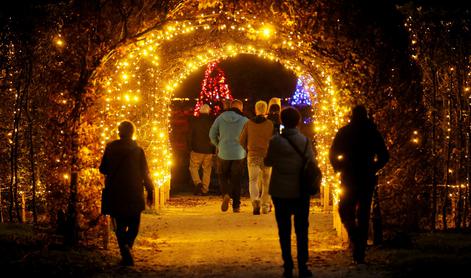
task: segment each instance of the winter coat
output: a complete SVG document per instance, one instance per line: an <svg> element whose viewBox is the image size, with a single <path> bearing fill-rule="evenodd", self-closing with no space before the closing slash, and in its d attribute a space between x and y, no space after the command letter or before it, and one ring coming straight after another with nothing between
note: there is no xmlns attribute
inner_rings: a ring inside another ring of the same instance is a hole
<svg viewBox="0 0 471 278"><path fill-rule="evenodd" d="M145 208L144 191L144 186L149 194L153 194L153 185L151 180L145 155L143 149L137 145L135 141L129 139L127 140L120 139L112 142L107 145L99 168L100 172L105 175L105 186L109 187L109 191L111 216L134 216L142 212Z"/></svg>
<svg viewBox="0 0 471 278"><path fill-rule="evenodd" d="M266 154L268 147L268 143L272 136L274 127L272 121L268 120L263 116L258 116L253 119L249 120L245 125L241 133L240 139L240 143L248 152L248 156L253 157L260 157L264 158Z"/></svg>
<svg viewBox="0 0 471 278"><path fill-rule="evenodd" d="M211 142L209 138L209 131L214 120L210 115L206 114L201 114L197 117L193 118L190 124L190 130L188 138L188 145L190 150L197 153L211 154L215 153L215 146Z"/></svg>
<svg viewBox="0 0 471 278"><path fill-rule="evenodd" d="M245 124L248 120L248 118L240 114L240 112L230 110L223 113L217 117L210 129L209 136L211 141L218 149L218 157L224 160L240 160L246 157L246 153L244 149L240 144L239 140L241 132Z"/></svg>
<svg viewBox="0 0 471 278"><path fill-rule="evenodd" d="M273 167L269 187L269 193L272 197L281 198L286 198L291 199L305 197L300 195L300 176L303 165L303 159L295 150L284 136L288 136L293 143L301 150L304 150L306 142L308 142L306 153L306 156L313 156L313 150L310 140L300 133L300 131L296 128L285 129L283 131L282 135L276 135L271 138L266 156L264 160L265 165Z"/></svg>
<svg viewBox="0 0 471 278"><path fill-rule="evenodd" d="M336 172L341 172L342 181L345 181L347 185L360 184L366 179L369 180L374 177L377 171L384 167L389 159L389 155L384 142L383 138L372 121L368 120L362 120L352 121L348 124L339 130L334 139L330 150L329 157L331 164Z"/></svg>

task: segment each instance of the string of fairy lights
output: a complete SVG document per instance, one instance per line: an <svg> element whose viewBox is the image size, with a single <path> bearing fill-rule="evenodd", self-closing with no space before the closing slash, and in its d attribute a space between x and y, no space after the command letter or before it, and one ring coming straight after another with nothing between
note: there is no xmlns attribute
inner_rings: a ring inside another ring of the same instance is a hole
<svg viewBox="0 0 471 278"><path fill-rule="evenodd" d="M116 138L116 126L122 119L131 119L136 123L138 130L137 140L143 145L148 155L149 165L156 185L160 187L169 181L172 161L169 139L171 109L170 104L174 91L190 74L216 60L223 60L241 54L251 54L267 60L278 62L298 76L303 76L303 83L306 88L319 88L315 90L307 89L313 105L313 115L318 153L318 161L324 173L323 186L329 185L336 189L334 196L335 202L339 186L338 177L333 174L328 159L328 150L336 131L345 123L349 107L343 103L328 71L317 60L314 56L306 64L306 50L310 49L309 43L304 42L301 35L293 32L283 32L281 27L278 31L273 25L262 21L258 22L256 16L246 17L237 12L233 14L225 14L224 21L214 28L214 17L199 16L195 21L172 21L159 30L154 30L146 34L135 43L123 47L102 65L99 74L105 81L100 84L99 90L104 96L104 100L100 125L102 150L109 140ZM251 43L234 43L234 41L219 41L218 47L208 47L192 54L182 67L170 73L165 72L161 69L159 52L179 36L197 35L193 33L208 32L215 28L247 37ZM297 60L301 52L304 60Z"/></svg>
<svg viewBox="0 0 471 278"><path fill-rule="evenodd" d="M428 27L424 30L416 26L413 16L407 16L404 26L409 33L411 59L420 64L425 59L421 55L421 50L418 44L418 41L429 35L430 30ZM464 101L467 97L469 105L471 102L471 64L468 57L465 71L466 75L463 81L463 86L462 90L464 95ZM469 190L470 177L468 173L462 181L457 184L451 185L447 184L437 185L439 186L453 188L459 188ZM450 135L452 131L451 123L449 113L445 117L446 126L442 127L445 132L445 140L451 140ZM418 145L421 143L420 133L416 130L412 130L411 142ZM448 66L445 70L452 76L456 70L455 66ZM454 193L449 193L447 197L454 198L452 197L459 198L460 194L459 190ZM451 167L447 169L448 174L453 174L456 170ZM444 26L451 27L451 23L444 23ZM465 111L462 116L466 117L470 117L471 115L467 115ZM468 159L468 154L465 154L463 158ZM445 28L446 32L450 32L449 28ZM431 109L438 109L438 107L434 107Z"/></svg>

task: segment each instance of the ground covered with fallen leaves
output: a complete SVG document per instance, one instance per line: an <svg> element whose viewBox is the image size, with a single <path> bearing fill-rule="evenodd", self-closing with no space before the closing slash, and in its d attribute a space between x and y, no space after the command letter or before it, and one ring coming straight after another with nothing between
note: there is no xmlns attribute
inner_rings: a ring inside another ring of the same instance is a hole
<svg viewBox="0 0 471 278"><path fill-rule="evenodd" d="M143 213L140 232L133 249L135 267L121 267L118 263L120 258L114 234L106 251L102 246L79 247L71 249L64 249L56 245L45 244L46 240L32 233L27 225L2 225L0 229L0 259L1 277L15 277L39 274L61 277L258 277L281 277L282 263L275 220L273 212L266 215L253 215L249 199L243 198L240 213L220 212L220 196L178 196L171 198L166 208L157 213ZM455 233L417 234L390 241L380 246L369 246L367 253L367 265L353 266L345 245L337 236L333 226L331 213L322 212L320 208L314 205L311 208L309 235L310 243L310 265L315 277L429 277L449 276L467 270L471 257L471 235L467 233ZM293 231L292 249L294 258L296 253L295 240Z"/></svg>

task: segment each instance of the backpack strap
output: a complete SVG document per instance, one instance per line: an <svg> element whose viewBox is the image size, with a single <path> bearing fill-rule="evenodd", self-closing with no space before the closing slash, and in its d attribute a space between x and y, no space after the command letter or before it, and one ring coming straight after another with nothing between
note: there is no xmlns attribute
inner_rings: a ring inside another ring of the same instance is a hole
<svg viewBox="0 0 471 278"><path fill-rule="evenodd" d="M305 156L307 149L309 140L306 137L306 144L305 142L304 152L300 152L302 151L290 140L288 136L284 135L281 136L286 139L289 143L295 150L303 159L303 161L306 160L306 156Z"/></svg>

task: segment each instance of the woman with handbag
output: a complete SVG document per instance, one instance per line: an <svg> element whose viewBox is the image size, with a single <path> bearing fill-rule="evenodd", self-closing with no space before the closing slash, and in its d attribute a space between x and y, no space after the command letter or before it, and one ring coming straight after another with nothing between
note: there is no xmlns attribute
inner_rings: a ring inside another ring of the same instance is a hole
<svg viewBox="0 0 471 278"><path fill-rule="evenodd" d="M291 254L291 216L294 215L294 222L297 245L297 260L299 277L311 277L312 273L308 267L308 236L310 195L308 191L303 189L301 185L301 174L304 167L305 159L298 154L293 144L299 149L304 150L307 157L312 157L314 153L309 139L304 136L297 128L301 117L299 112L294 107L286 107L280 112L281 124L285 127L280 136L273 136L270 141L267 154L264 161L266 166L272 166L272 173L269 188L269 193L271 196L274 204L276 221L277 221L280 244L284 263L284 270L283 277L293 277L293 260Z"/></svg>
<svg viewBox="0 0 471 278"><path fill-rule="evenodd" d="M99 169L101 173L105 175L105 186L102 206L109 206L107 207L102 207L102 214L108 214L115 220L116 226L116 235L122 258L121 264L125 266L132 266L134 262L131 252L134 241L138 234L140 222L140 215L145 208L144 193L144 187L147 192L147 203L149 207L153 205L154 188L149 173L146 157L143 149L132 139L135 128L133 123L129 121L122 121L118 128L120 139L110 142L106 147Z"/></svg>

